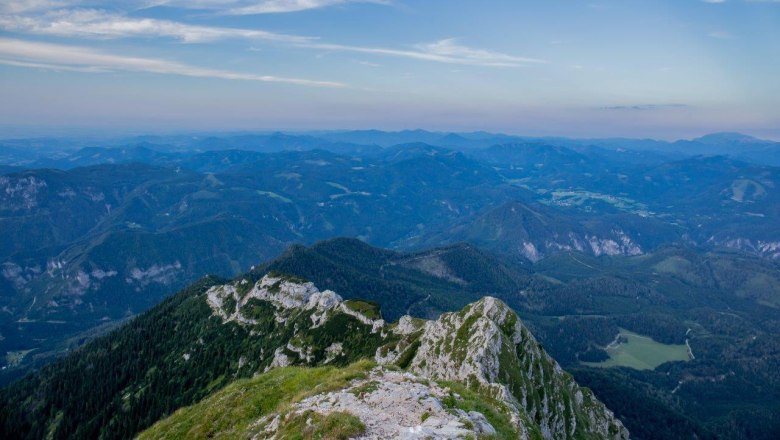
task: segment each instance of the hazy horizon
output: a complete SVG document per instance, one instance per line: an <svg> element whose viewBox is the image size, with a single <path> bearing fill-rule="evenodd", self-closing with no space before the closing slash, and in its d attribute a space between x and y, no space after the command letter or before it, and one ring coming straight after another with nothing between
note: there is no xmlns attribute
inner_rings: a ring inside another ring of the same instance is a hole
<svg viewBox="0 0 780 440"><path fill-rule="evenodd" d="M155 132L362 129L396 130L419 127L432 130L460 132L480 130L532 136L668 138L691 138L714 132L741 132L764 138L780 139L780 1L734 0L555 2L410 2L398 0L270 0L130 1L117 4L100 0L13 0L0 5L0 92L1 136L27 136L67 131L151 133Z"/></svg>
<svg viewBox="0 0 780 440"><path fill-rule="evenodd" d="M277 133L292 135L315 135L323 133L342 133L366 131L377 131L387 133L398 133L419 131L440 134L469 135L477 133L484 133L490 135L535 139L603 140L620 139L646 140L668 142L692 140L709 135L728 134L739 134L767 141L780 142L780 132L777 136L738 131L721 131L703 132L687 136L675 137L618 135L592 136L581 136L562 134L532 134L520 132L507 132L475 129L471 130L454 130L413 127L393 129L384 129L372 127L361 128L277 129L254 129L212 130L205 128L156 129L128 128L107 128L99 129L87 127L4 127L0 124L0 140L48 138L57 139L80 139L98 141L107 141L149 136L167 137L184 136L202 137L211 136L267 135Z"/></svg>

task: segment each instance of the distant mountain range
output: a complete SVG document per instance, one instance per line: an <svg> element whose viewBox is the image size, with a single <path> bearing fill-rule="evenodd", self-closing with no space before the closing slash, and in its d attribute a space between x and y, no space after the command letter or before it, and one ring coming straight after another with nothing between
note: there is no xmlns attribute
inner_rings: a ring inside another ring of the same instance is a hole
<svg viewBox="0 0 780 440"><path fill-rule="evenodd" d="M43 362L66 346L75 347L96 326L107 326L147 309L172 292L205 274L232 276L278 254L295 242L307 244L334 236L354 236L375 245L404 250L422 249L466 241L520 264L530 264L562 252L574 251L589 255L629 256L648 253L665 244L676 243L703 249L723 248L772 259L780 258L780 169L744 163L719 156L646 163L624 162L596 152L539 144L505 144L464 153L419 142L343 155L322 150L263 153L240 150L220 150L197 153L165 153L145 148L133 150L91 149L70 158L117 162L62 170L51 168L17 171L0 177L0 223L5 234L0 246L0 305L5 312L0 320L0 347L9 352L37 349L24 362Z"/></svg>
<svg viewBox="0 0 780 440"><path fill-rule="evenodd" d="M384 318L393 321L404 315L433 320L490 294L513 308L558 363L595 391L638 438L718 438L718 432L768 439L780 431L776 369L776 311L780 304L780 168L769 165L777 144L734 134L719 134L688 141L526 139L486 133L379 132L365 131L259 135L138 137L104 146L60 140L19 140L0 143L0 231L0 351L4 352L0 381L8 383L122 325L203 276L233 277L248 272L253 278L272 271L302 277L345 297L380 304ZM612 356L625 331L650 339L683 357L686 349L697 357L689 362L663 363L648 370L592 367ZM674 424L646 430L649 415L663 415ZM761 428L751 431L739 421L749 416ZM765 160L751 160L744 152L754 152ZM642 402L625 400L630 395L642 396Z"/></svg>
<svg viewBox="0 0 780 440"><path fill-rule="evenodd" d="M118 163L134 161L147 161L153 158L170 163L187 160L190 156L208 151L237 150L266 153L320 149L339 154L364 155L379 154L382 149L399 145L421 143L465 152L487 148L498 145L521 144L564 147L576 151L603 155L624 161L635 161L645 163L697 155L722 155L758 164L780 166L780 142L761 139L738 133L715 133L688 140L669 141L623 138L583 139L556 137L528 137L482 132L452 133L411 130L392 132L373 130L357 131L327 131L295 133L233 134L220 133L195 135L140 136L100 140L73 138L8 139L0 140L0 165L33 168L51 167L64 169L102 163Z"/></svg>

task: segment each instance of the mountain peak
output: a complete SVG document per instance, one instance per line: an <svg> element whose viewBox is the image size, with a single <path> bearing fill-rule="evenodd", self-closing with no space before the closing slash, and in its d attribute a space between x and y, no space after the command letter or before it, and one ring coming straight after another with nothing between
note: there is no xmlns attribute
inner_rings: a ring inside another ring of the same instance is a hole
<svg viewBox="0 0 780 440"><path fill-rule="evenodd" d="M501 403L504 414L520 437L569 438L589 437L627 439L629 434L612 413L587 390L580 388L542 348L507 304L488 295L457 312L442 314L437 320L427 321L404 316L396 324L388 325L370 304L359 301L343 301L340 295L328 290L321 291L310 281L270 272L253 284L244 279L208 289L206 299L214 312L227 325L234 323L258 333L269 327L261 322L272 312L276 327L285 328L279 334L287 335L270 354L273 358L263 371L296 365L317 366L345 356L354 359L350 342L357 337L362 348L375 347L374 358L381 367L406 369L406 375L398 375L390 371L372 370L371 379L299 402L293 414L314 412L325 415L335 410L346 410L368 425L373 433L388 433L389 425L377 422L376 408L352 397L372 394L374 400L392 400L409 393L424 393L433 401L447 394L435 386L426 385L421 388L416 384L429 380L455 382ZM430 427L431 432L460 431L485 417L476 413L461 418L469 423L453 421ZM271 434L275 433L295 415L275 413L255 423ZM400 416L408 418L420 408L398 408ZM350 332L336 330L345 320L354 320ZM333 407L326 411L319 402L324 401ZM494 428L485 421L484 428L488 433Z"/></svg>
<svg viewBox="0 0 780 440"><path fill-rule="evenodd" d="M708 134L692 140L695 142L711 145L714 144L748 144L761 143L766 142L755 137L736 132L719 132Z"/></svg>
<svg viewBox="0 0 780 440"><path fill-rule="evenodd" d="M621 423L589 390L580 388L542 348L513 311L502 301L492 297L485 297L458 312L442 314L437 320L426 322L419 331L411 331L407 328L399 332L407 335L394 349L377 351L377 361L397 363L417 375L435 380L456 381L477 389L503 402L510 410L510 417L526 438L532 429L538 428L544 438L573 438L594 436L599 438L628 439L628 433ZM398 326L410 327L408 318L402 318Z"/></svg>
<svg viewBox="0 0 780 440"><path fill-rule="evenodd" d="M364 438L386 438L395 432L416 433L413 438L495 435L501 438L628 438L625 428L587 389L581 388L548 356L510 308L496 298L486 297L456 312L444 314L432 321L406 316L393 325L385 322L375 302L344 299L334 291L318 289L314 283L278 272L252 272L227 283L215 278L204 279L120 329L72 354L68 362L18 383L1 402L9 420L36 420L30 436L51 426L51 415L73 422L55 427L58 438L91 438L103 433L110 438L135 436L158 419L146 438L205 437L280 438L307 425L323 429L348 422ZM25 400L32 390L38 397L34 408L7 405L11 398ZM92 392L94 382L121 370L122 380L109 379L99 394ZM80 384L64 402L56 383ZM177 434L181 426L202 426L204 435L194 435L192 430ZM230 425L213 425L214 415L227 411L222 419ZM119 433L112 430L123 419L129 424ZM190 405L165 419L175 408ZM145 356L137 356L141 345ZM95 411L84 412L85 405Z"/></svg>

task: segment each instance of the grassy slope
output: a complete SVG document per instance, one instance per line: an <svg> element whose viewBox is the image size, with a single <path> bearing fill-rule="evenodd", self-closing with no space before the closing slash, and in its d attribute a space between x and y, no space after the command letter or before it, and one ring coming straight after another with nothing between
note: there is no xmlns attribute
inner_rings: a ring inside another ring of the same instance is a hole
<svg viewBox="0 0 780 440"><path fill-rule="evenodd" d="M359 361L345 368L325 367L313 368L291 367L275 369L254 378L235 381L197 404L177 410L172 416L162 420L139 435L139 439L244 438L254 435L252 423L265 415L282 410L285 406L311 395L331 391L345 387L350 380L364 377L373 365L370 361Z"/></svg>
<svg viewBox="0 0 780 440"><path fill-rule="evenodd" d="M295 367L278 368L250 379L242 379L234 382L198 403L178 410L170 416L158 422L138 436L138 440L207 438L220 439L249 438L256 434L258 427L254 422L269 414L282 412L291 405L309 396L346 388L351 380L363 378L374 365L371 361L361 360L344 368L324 367L311 368ZM458 383L442 382L460 397L451 396L441 401L445 407L481 412L498 432L495 438L515 438L518 434L501 403L467 388ZM354 430L361 424L347 413L333 413L325 417L314 418L316 424L323 425L312 429L314 435L308 436L300 426L282 427L280 432L281 438L341 438L338 432L317 436L316 431L328 430L328 423L342 425L348 421ZM541 435L537 428L531 426L530 433L533 440L541 440Z"/></svg>
<svg viewBox="0 0 780 440"><path fill-rule="evenodd" d="M597 367L614 367L623 366L641 370L651 370L666 362L677 361L689 361L687 346L678 344L664 344L657 342L650 338L622 329L619 336L625 337L628 341L609 346L606 350L611 359L599 363L589 362L582 362L586 365Z"/></svg>
<svg viewBox="0 0 780 440"><path fill-rule="evenodd" d="M370 328L350 316L338 313L321 326L311 329L310 312L290 316L286 323L277 323L271 307L255 307L250 315L260 323L252 329L215 319L205 299L205 290L222 280L207 278L174 296L116 331L93 341L71 355L0 391L0 439L27 439L42 438L51 433L52 438L130 438L180 407L193 404L236 379L249 376L269 365L276 349L286 345L296 333L297 340L312 348L313 362L325 360L325 348L334 342L342 342L346 354L332 361L341 366L373 354L381 341L378 334L370 334Z"/></svg>

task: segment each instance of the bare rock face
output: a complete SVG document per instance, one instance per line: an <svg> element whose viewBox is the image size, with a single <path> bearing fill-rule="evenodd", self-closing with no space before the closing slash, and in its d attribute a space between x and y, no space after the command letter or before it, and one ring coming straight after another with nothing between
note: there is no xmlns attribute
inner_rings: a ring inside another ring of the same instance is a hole
<svg viewBox="0 0 780 440"><path fill-rule="evenodd" d="M545 353L541 346L506 304L494 298L486 297L459 312L444 314L438 320L427 322L414 341L403 341L399 344L416 351L408 364L408 370L420 376L433 379L462 382L470 386L476 386L515 409L514 420L521 425L524 414L540 427L543 436L550 439L579 438L628 439L628 432L614 415L586 389L580 388L569 374L563 371L557 363ZM394 362L409 356L409 352L401 349Z"/></svg>
<svg viewBox="0 0 780 440"><path fill-rule="evenodd" d="M320 291L310 282L268 274L255 283L245 280L211 288L205 296L213 312L226 325L233 323L253 329L251 334L276 340L277 344L264 351L264 371L294 365L344 364L347 359L357 359L374 350L376 363L406 369L403 373L380 368L371 373L371 392L355 395L348 389L313 397L300 403L299 412L313 411L325 414L336 411L354 414L369 428L365 438L448 438L489 434L493 428L479 413L440 411L436 404L444 394L435 381L456 382L478 391L480 396L499 403L519 438L578 439L628 439L628 432L609 410L586 389L581 388L542 348L509 307L498 299L486 297L456 313L448 313L431 322L405 316L390 326L364 303L345 301L333 291ZM349 387L356 389L362 384L353 384ZM431 414L421 420L426 410Z"/></svg>
<svg viewBox="0 0 780 440"><path fill-rule="evenodd" d="M312 366L326 364L342 365L371 355L376 348L386 342L386 336L383 332L386 323L380 318L367 316L360 310L370 310L367 304L356 301L343 301L341 297L330 290L320 291L313 283L279 274L269 274L254 282L247 277L230 283L211 287L204 295L213 315L225 325L238 325L245 328L263 346L260 355L248 359L252 364L261 366L261 372L276 368L299 365Z"/></svg>
<svg viewBox="0 0 780 440"><path fill-rule="evenodd" d="M324 310L330 309L338 305L343 300L340 296L329 290L321 292L310 282L300 283L273 276L265 276L259 281L249 293L248 298L256 298L270 302L275 305L287 309L301 308L307 310L313 309Z"/></svg>
<svg viewBox="0 0 780 440"><path fill-rule="evenodd" d="M409 315L403 315L399 320L396 326L393 330L393 333L400 335L409 335L419 330L419 326L415 324L414 318Z"/></svg>
<svg viewBox="0 0 780 440"><path fill-rule="evenodd" d="M269 303L277 310L276 317L278 322L283 322L286 318L284 312L300 310L307 311L314 311L312 318L315 324L320 323L324 318L324 313L337 307L342 304L342 298L331 290L320 291L310 282L298 282L279 277L266 275L246 291L248 281L244 280L236 283L212 287L207 293L207 300L214 313L222 317L224 321L235 321L253 324L254 322L242 314L242 309L253 299Z"/></svg>

